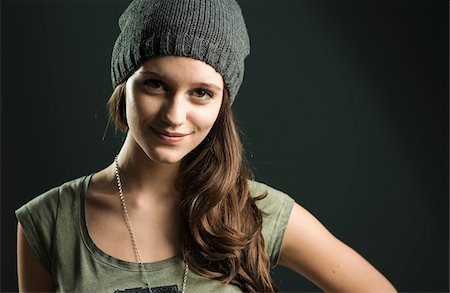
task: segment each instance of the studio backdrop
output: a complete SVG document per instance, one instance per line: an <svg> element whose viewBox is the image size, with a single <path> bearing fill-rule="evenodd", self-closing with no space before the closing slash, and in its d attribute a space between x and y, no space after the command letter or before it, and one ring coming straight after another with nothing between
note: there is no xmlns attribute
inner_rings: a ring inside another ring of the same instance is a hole
<svg viewBox="0 0 450 293"><path fill-rule="evenodd" d="M244 82L233 106L241 130L247 156L257 179L286 192L318 218L331 232L361 254L387 277L400 291L429 292L449 292L448 161L448 1L331 1L239 0L245 17L251 40L251 54L247 60ZM111 50L119 29L116 20L130 1L80 0L51 0L17 1L1 1L1 291L16 291L16 222L14 210L37 195L64 182L96 171L111 163L125 138L107 122L106 102L111 94L110 67ZM273 273L282 292L320 291L313 284L289 270L278 267Z"/></svg>

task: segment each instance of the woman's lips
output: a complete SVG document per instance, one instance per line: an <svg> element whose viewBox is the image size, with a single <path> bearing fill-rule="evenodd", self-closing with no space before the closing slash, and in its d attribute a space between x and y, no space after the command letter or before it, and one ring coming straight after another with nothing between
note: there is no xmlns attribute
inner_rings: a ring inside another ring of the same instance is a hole
<svg viewBox="0 0 450 293"><path fill-rule="evenodd" d="M176 132L170 132L162 130L158 130L153 128L151 128L158 138L167 143L171 144L175 144L180 142L184 140L186 136L190 135L188 134Z"/></svg>

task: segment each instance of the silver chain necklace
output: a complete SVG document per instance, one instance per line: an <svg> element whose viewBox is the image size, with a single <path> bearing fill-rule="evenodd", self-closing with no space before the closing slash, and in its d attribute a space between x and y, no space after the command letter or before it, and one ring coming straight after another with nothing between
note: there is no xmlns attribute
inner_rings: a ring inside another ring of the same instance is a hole
<svg viewBox="0 0 450 293"><path fill-rule="evenodd" d="M132 244L136 259L139 264L140 269L145 279L148 290L151 292L149 282L148 276L144 268L143 262L142 262L134 234L129 216L125 202L119 170L118 161L117 162L117 155L114 160L116 180L123 213ZM182 293L185 293L185 291L189 268L187 263L185 263L185 267L182 286Z"/></svg>

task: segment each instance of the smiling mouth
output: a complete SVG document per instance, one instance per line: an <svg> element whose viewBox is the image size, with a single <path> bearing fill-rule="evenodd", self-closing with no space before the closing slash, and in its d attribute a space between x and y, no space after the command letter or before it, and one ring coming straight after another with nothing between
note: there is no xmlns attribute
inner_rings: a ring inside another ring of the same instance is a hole
<svg viewBox="0 0 450 293"><path fill-rule="evenodd" d="M151 128L153 132L158 138L166 143L171 144L175 144L180 142L184 140L186 136L191 135L189 134L174 132L169 132L157 130L153 128Z"/></svg>

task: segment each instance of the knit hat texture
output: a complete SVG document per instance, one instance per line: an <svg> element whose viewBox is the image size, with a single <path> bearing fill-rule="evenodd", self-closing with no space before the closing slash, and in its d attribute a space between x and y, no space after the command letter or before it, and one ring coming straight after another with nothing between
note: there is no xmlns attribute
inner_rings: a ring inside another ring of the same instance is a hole
<svg viewBox="0 0 450 293"><path fill-rule="evenodd" d="M190 57L204 62L212 66L216 71L222 75L231 103L236 96L243 79L244 71L244 59L250 54L250 46L248 34L240 7L235 0L134 0L119 18L119 26L121 31L114 45L111 64L111 73L113 88L125 81L130 76L149 58L156 56L173 55Z"/></svg>

